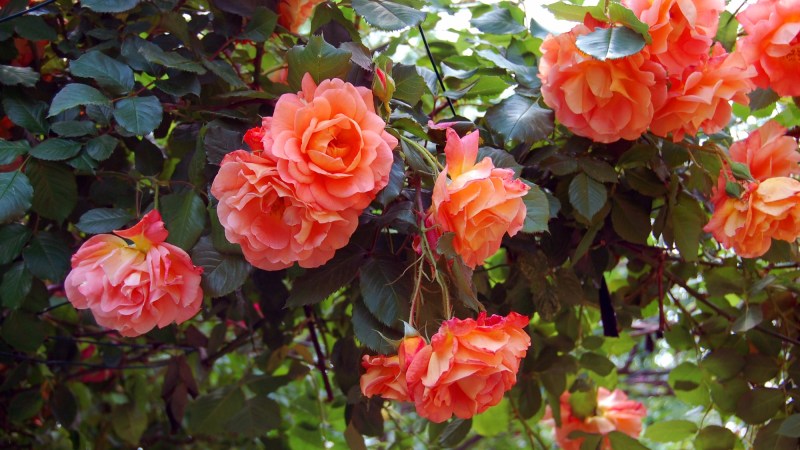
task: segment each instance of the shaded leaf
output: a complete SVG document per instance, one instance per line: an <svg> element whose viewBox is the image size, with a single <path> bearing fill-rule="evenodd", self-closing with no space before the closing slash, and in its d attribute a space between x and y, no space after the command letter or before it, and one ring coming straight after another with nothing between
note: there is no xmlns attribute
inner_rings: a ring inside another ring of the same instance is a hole
<svg viewBox="0 0 800 450"><path fill-rule="evenodd" d="M134 218L125 210L117 208L97 208L88 211L82 215L76 225L81 231L91 234L107 233L116 230L120 229Z"/></svg>
<svg viewBox="0 0 800 450"><path fill-rule="evenodd" d="M108 106L112 103L106 96L96 89L90 86L76 83L65 85L54 97L50 105L48 116L52 117L66 110L74 107L88 105Z"/></svg>
<svg viewBox="0 0 800 450"><path fill-rule="evenodd" d="M147 97L136 97L123 99L116 103L113 113L113 117L121 127L134 134L139 135L146 135L153 131L162 122L162 108L161 104L157 98L153 96Z"/></svg>
<svg viewBox="0 0 800 450"><path fill-rule="evenodd" d="M363 16L366 21L371 25L380 29L389 31L400 30L404 28L416 26L424 20L426 16L424 12L411 7L385 0L352 0L352 6L359 15Z"/></svg>
<svg viewBox="0 0 800 450"><path fill-rule="evenodd" d="M485 118L489 126L507 140L519 143L532 144L537 141L544 139L553 131L553 114L551 110L540 107L535 101L520 95L513 95L488 109Z"/></svg>
<svg viewBox="0 0 800 450"><path fill-rule="evenodd" d="M625 27L613 27L609 28L598 28L591 32L585 35L579 36L576 41L576 46L583 52L603 61L607 59L617 59L632 55L637 53L643 49L646 42L643 36L629 28Z"/></svg>
<svg viewBox="0 0 800 450"><path fill-rule="evenodd" d="M17 217L25 213L31 206L34 192L28 177L20 171L14 171L10 172L0 173L0 222L4 222Z"/></svg>

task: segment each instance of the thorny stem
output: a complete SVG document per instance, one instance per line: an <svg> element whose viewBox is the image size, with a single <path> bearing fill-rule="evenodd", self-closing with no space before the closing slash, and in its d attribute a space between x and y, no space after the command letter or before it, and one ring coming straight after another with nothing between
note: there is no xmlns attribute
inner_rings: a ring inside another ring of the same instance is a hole
<svg viewBox="0 0 800 450"><path fill-rule="evenodd" d="M306 323L308 328L309 334L317 356L317 367L321 373L326 393L327 402L332 402L334 399L334 394L326 369L326 361L320 345L315 326L316 322L311 305L304 305L304 312L307 319Z"/></svg>
<svg viewBox="0 0 800 450"><path fill-rule="evenodd" d="M438 66L432 54L425 36L423 28L421 24L418 24L418 29L422 39L428 57L431 63L436 76L440 86L442 90L442 94L446 99L452 114L454 117L457 115L453 105L449 97L445 96L446 88L443 79L439 71Z"/></svg>

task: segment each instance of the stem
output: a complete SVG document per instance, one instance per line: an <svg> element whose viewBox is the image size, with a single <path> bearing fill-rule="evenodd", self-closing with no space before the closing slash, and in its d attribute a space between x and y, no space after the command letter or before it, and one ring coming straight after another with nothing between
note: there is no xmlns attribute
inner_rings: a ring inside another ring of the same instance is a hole
<svg viewBox="0 0 800 450"><path fill-rule="evenodd" d="M414 148L420 156L422 156L434 171L434 176L438 176L438 172L444 170L444 166L437 160L423 147L413 140L399 133L400 138Z"/></svg>
<svg viewBox="0 0 800 450"><path fill-rule="evenodd" d="M333 390L328 376L326 370L326 361L319 342L315 327L316 322L313 315L313 311L310 305L305 305L304 310L307 320L307 326L311 340L317 355L317 367L321 373L327 397L327 402L332 402L334 398Z"/></svg>
<svg viewBox="0 0 800 450"><path fill-rule="evenodd" d="M521 414L514 401L509 396L509 403L512 409L515 416L521 423L525 431L527 437L530 444L531 450L536 448L535 442L539 444L542 449L546 450L547 448L546 444L542 440L540 436L534 432L526 421L522 418Z"/></svg>
<svg viewBox="0 0 800 450"><path fill-rule="evenodd" d="M46 1L15 13L0 19L0 24L14 19L49 5L55 2L57 0L46 0Z"/></svg>
<svg viewBox="0 0 800 450"><path fill-rule="evenodd" d="M443 79L440 73L436 62L434 58L430 49L424 33L423 28L421 24L419 24L418 29L423 41L426 51L428 57L431 63L436 76L440 86L443 91L442 94L446 99L452 114L455 118L456 114L454 107L449 97L445 96L446 88Z"/></svg>

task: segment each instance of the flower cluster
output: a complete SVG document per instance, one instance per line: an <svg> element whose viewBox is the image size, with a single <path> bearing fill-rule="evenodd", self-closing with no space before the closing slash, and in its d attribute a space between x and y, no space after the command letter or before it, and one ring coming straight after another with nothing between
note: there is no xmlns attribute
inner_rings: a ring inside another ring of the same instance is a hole
<svg viewBox="0 0 800 450"><path fill-rule="evenodd" d="M488 156L477 162L479 146L479 133L473 132L462 138L451 128L446 128L446 144L445 148L446 166L435 182L432 198L432 204L424 223L429 229L427 237L434 249L439 238L443 233L454 232L453 246L456 253L460 255L466 265L474 268L498 250L504 235L514 236L522 227L526 216L526 208L522 198L530 188L519 179L515 179L512 169L496 168Z"/></svg>
<svg viewBox="0 0 800 450"><path fill-rule="evenodd" d="M203 292L200 286L202 268L194 266L189 256L184 250L165 242L168 235L158 211L154 210L147 214L131 229L113 231L117 235L101 234L89 238L72 257L72 268L63 285L68 299L76 309L90 309L98 324L119 331L123 336L134 337L145 333L157 326L161 329L173 322L181 323L196 315L202 306Z"/></svg>
<svg viewBox="0 0 800 450"><path fill-rule="evenodd" d="M623 58L600 60L581 52L576 45L577 38L605 25L590 19L562 35L545 39L541 47L543 54L539 67L543 99L555 112L557 119L575 133L598 142L609 143L621 139L634 140L648 129L657 135L679 141L687 134L696 135L700 129L709 134L719 131L728 123L731 115L730 101L748 104L747 94L754 88L752 79L757 73L742 52L727 53L721 45L713 43L724 4L722 0L627 0L622 3L631 9L641 21L649 26L652 42L637 53Z"/></svg>
<svg viewBox="0 0 800 450"><path fill-rule="evenodd" d="M274 116L263 119L261 127L251 129L244 138L254 152L238 150L226 155L211 188L212 194L219 199L218 214L228 240L241 245L245 258L255 266L267 270L287 268L296 262L307 268L320 266L332 258L335 251L345 246L358 224L358 217L387 183L397 140L385 131L385 122L375 113L371 91L337 79L325 80L317 85L309 73L302 80L302 90L297 94L284 94L276 103Z"/></svg>
<svg viewBox="0 0 800 450"><path fill-rule="evenodd" d="M573 432L581 432L604 435L600 449L608 450L612 448L606 435L614 431L622 432L637 439L642 429L642 421L647 413L645 406L638 402L629 399L623 391L617 389L611 392L601 386L597 392L597 402L594 414L584 417L579 417L573 412L570 402L570 392L565 392L560 396L560 412L561 426L555 428L555 439L561 449L566 450L579 450L585 438L576 436L570 437ZM545 417L550 425L555 426L555 422L552 418L552 412L548 406Z"/></svg>
<svg viewBox="0 0 800 450"><path fill-rule="evenodd" d="M800 235L800 182L790 176L800 173L800 154L797 141L785 134L787 130L776 122L770 121L749 135L745 140L734 143L730 149L730 160L747 166L754 180L735 183L730 167L722 171L712 198L714 212L711 219L704 229L709 232L726 248L733 248L740 257L759 257L769 250L772 239L794 242ZM742 193L739 197L729 195L726 188L730 182L741 187Z"/></svg>
<svg viewBox="0 0 800 450"><path fill-rule="evenodd" d="M364 356L362 364L366 371L362 376L360 382L362 392L368 397L378 395L388 399L413 402L419 415L437 423L445 421L454 416L467 419L499 403L504 395L515 383L521 360L526 354L531 342L530 338L524 330L529 321L527 317L512 312L506 317L481 313L477 319L462 319L453 318L444 322L428 344L418 336L407 337L401 343L395 356Z"/></svg>

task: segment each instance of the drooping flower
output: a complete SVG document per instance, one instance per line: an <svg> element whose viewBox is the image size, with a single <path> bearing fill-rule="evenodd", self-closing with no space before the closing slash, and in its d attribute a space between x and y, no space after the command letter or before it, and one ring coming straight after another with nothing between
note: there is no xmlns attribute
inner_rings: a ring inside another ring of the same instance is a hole
<svg viewBox="0 0 800 450"><path fill-rule="evenodd" d="M610 442L605 435L613 431L619 431L637 439L642 429L642 421L647 412L643 404L629 399L625 393L618 389L611 392L600 386L597 393L597 405L595 414L587 417L581 418L574 415L569 401L571 393L565 392L560 398L560 407L561 427L555 427L555 439L561 449L566 450L580 450L584 437L569 438L570 434L577 431L593 434L599 434L604 436L601 446L603 450L612 450ZM545 417L553 417L549 407ZM553 419L547 419L551 425L556 425Z"/></svg>
<svg viewBox="0 0 800 450"><path fill-rule="evenodd" d="M466 419L478 414L499 403L504 395L515 383L521 359L525 357L531 341L524 329L529 323L528 317L511 312L507 317L482 313L475 319L451 319L444 322L437 333L431 339L431 344L422 348L412 360L405 376L410 398L415 404L418 414L434 422L443 422L453 416Z"/></svg>
<svg viewBox="0 0 800 450"><path fill-rule="evenodd" d="M798 149L798 142L792 137L786 135L787 129L775 121L770 121L748 135L746 139L733 143L729 150L731 159L736 162L746 164L755 180L762 181L772 177L786 177L800 172L800 153Z"/></svg>
<svg viewBox="0 0 800 450"><path fill-rule="evenodd" d="M399 401L410 401L406 380L406 372L411 362L417 354L427 343L419 336L410 336L403 339L398 348L398 354L390 356L380 355L374 356L364 355L362 365L367 371L360 377L360 385L362 393L367 397L377 395L387 399Z"/></svg>
<svg viewBox="0 0 800 450"><path fill-rule="evenodd" d="M90 309L98 324L118 331L124 336L132 337L146 333L156 326L162 328L174 322L179 324L195 316L202 306L203 294L200 284L202 268L194 266L189 256L184 250L165 242L168 235L158 211L154 210L144 216L140 222L130 229L114 231L116 235L104 234L93 236L84 243L72 258L72 269L65 280L64 287L68 300L78 309Z"/></svg>
<svg viewBox="0 0 800 450"><path fill-rule="evenodd" d="M498 250L504 235L513 236L522 228L526 213L526 208L522 198L530 188L519 179L514 179L514 172L510 169L496 168L489 156L477 163L479 134L473 131L462 139L452 128L447 128L445 152L447 165L436 180L433 191L431 209L426 222L436 234L454 232L453 247L467 265L474 268Z"/></svg>
<svg viewBox="0 0 800 450"><path fill-rule="evenodd" d="M294 186L284 181L280 176L275 161L267 158L264 152L250 153L242 149L225 155L220 170L211 187L212 194L219 199L217 213L228 240L241 245L244 256L252 265L265 270L277 270L289 267L297 261L301 267L311 268L320 266L332 258L336 250L345 246L358 224L359 211L351 208L337 211L321 209L300 199Z"/></svg>
<svg viewBox="0 0 800 450"><path fill-rule="evenodd" d="M748 63L754 65L758 74L754 81L757 86L763 88L771 88L781 96L800 96L800 85L797 81L797 75L800 71L800 2L793 0L760 0L754 4L751 4L736 16L747 35L737 41L737 50L743 53Z"/></svg>
<svg viewBox="0 0 800 450"><path fill-rule="evenodd" d="M667 98L662 107L656 109L650 128L654 134L665 137L671 133L674 141L680 141L687 134L695 136L701 128L708 135L719 131L729 123L731 115L731 101L746 105L750 102L747 95L754 87L751 78L755 75L755 70L740 53L736 52L728 54L718 42L713 48L711 54L704 63L698 66L687 67L680 75L670 76L670 86L667 94Z"/></svg>
<svg viewBox="0 0 800 450"><path fill-rule="evenodd" d="M303 77L301 93L282 95L276 104L274 116L263 120L263 154L275 161L282 181L293 186L299 199L327 211L341 211L348 208L363 209L373 200L378 192L386 186L393 159L392 150L399 141L385 131L385 122L375 113L371 91L363 87L357 87L338 79L323 80L318 87L309 73Z"/></svg>
<svg viewBox="0 0 800 450"><path fill-rule="evenodd" d="M649 126L655 110L661 107L666 96L666 72L660 64L651 60L646 49L632 55L618 59L599 60L579 50L576 44L577 38L593 30L579 23L571 31L554 37L549 35L541 45L542 57L539 66L539 77L542 83L541 91L545 103L553 109L557 119L574 133L602 143L614 142L620 139L634 140L644 133Z"/></svg>
<svg viewBox="0 0 800 450"><path fill-rule="evenodd" d="M686 67L696 66L706 59L717 31L720 14L725 9L725 2L721 0L623 0L623 4L632 10L641 21L648 24L652 42L648 47L652 58L664 66L669 74L681 74Z"/></svg>
<svg viewBox="0 0 800 450"><path fill-rule="evenodd" d="M324 0L280 0L278 7L278 23L292 33L297 33L301 26L310 18L315 7L319 4L324 2Z"/></svg>

